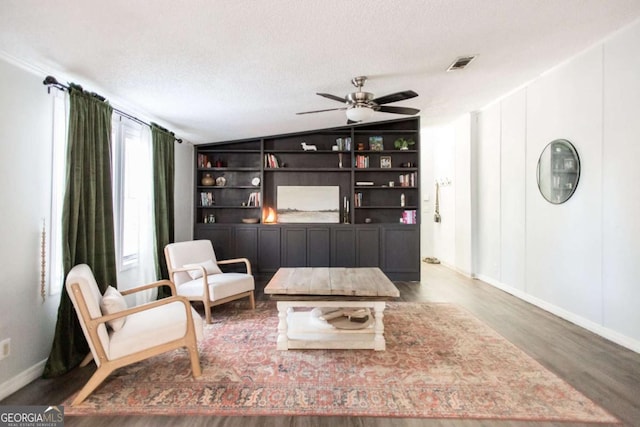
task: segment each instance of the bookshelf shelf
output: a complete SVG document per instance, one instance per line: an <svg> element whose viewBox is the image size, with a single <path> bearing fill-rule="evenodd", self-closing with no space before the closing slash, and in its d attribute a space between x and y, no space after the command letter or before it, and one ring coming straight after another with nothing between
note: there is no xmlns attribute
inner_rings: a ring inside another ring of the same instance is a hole
<svg viewBox="0 0 640 427"><path fill-rule="evenodd" d="M293 172L349 172L352 170L349 168L296 168L282 167L280 168L265 168L264 171L266 173L276 172L280 173Z"/></svg>

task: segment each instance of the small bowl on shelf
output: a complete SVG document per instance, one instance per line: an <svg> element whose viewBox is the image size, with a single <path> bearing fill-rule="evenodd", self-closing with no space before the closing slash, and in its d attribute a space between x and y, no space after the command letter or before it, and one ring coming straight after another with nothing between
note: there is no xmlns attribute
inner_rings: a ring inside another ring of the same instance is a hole
<svg viewBox="0 0 640 427"><path fill-rule="evenodd" d="M258 218L243 218L242 221L243 223L248 224L255 224L259 222Z"/></svg>

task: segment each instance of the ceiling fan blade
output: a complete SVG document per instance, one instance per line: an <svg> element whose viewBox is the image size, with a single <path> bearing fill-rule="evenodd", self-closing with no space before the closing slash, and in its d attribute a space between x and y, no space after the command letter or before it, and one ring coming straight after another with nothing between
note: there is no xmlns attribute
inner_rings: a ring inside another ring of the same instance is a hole
<svg viewBox="0 0 640 427"><path fill-rule="evenodd" d="M379 105L396 102L417 97L418 95L417 93L411 90L408 90L387 95L377 98L376 98L371 101Z"/></svg>
<svg viewBox="0 0 640 427"><path fill-rule="evenodd" d="M340 102L345 103L346 101L347 100L343 97L336 96L331 94L323 93L316 93L317 95L330 99Z"/></svg>
<svg viewBox="0 0 640 427"><path fill-rule="evenodd" d="M377 111L389 113L400 114L410 115L414 115L420 112L420 110L418 109L406 107L384 106L380 106L373 108Z"/></svg>
<svg viewBox="0 0 640 427"><path fill-rule="evenodd" d="M347 108L348 107L343 107L341 108L336 108L319 110L309 111L304 112L300 112L296 113L298 115L323 112L329 111L346 110Z"/></svg>

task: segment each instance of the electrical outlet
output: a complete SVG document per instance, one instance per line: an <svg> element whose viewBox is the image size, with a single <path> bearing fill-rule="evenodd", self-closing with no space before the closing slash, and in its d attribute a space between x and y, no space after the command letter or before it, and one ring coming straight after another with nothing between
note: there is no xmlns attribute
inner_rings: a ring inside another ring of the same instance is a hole
<svg viewBox="0 0 640 427"><path fill-rule="evenodd" d="M10 354L10 348L11 340L9 337L8 339L2 340L0 343L0 360L7 358Z"/></svg>

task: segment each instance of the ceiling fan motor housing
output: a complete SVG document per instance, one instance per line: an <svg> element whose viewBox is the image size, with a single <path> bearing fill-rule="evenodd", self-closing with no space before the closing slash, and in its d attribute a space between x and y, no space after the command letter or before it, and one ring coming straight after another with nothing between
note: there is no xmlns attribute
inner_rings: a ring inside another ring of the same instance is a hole
<svg viewBox="0 0 640 427"><path fill-rule="evenodd" d="M369 104L374 98L374 94L369 92L364 92L361 91L348 94L346 98L349 105L356 105Z"/></svg>

